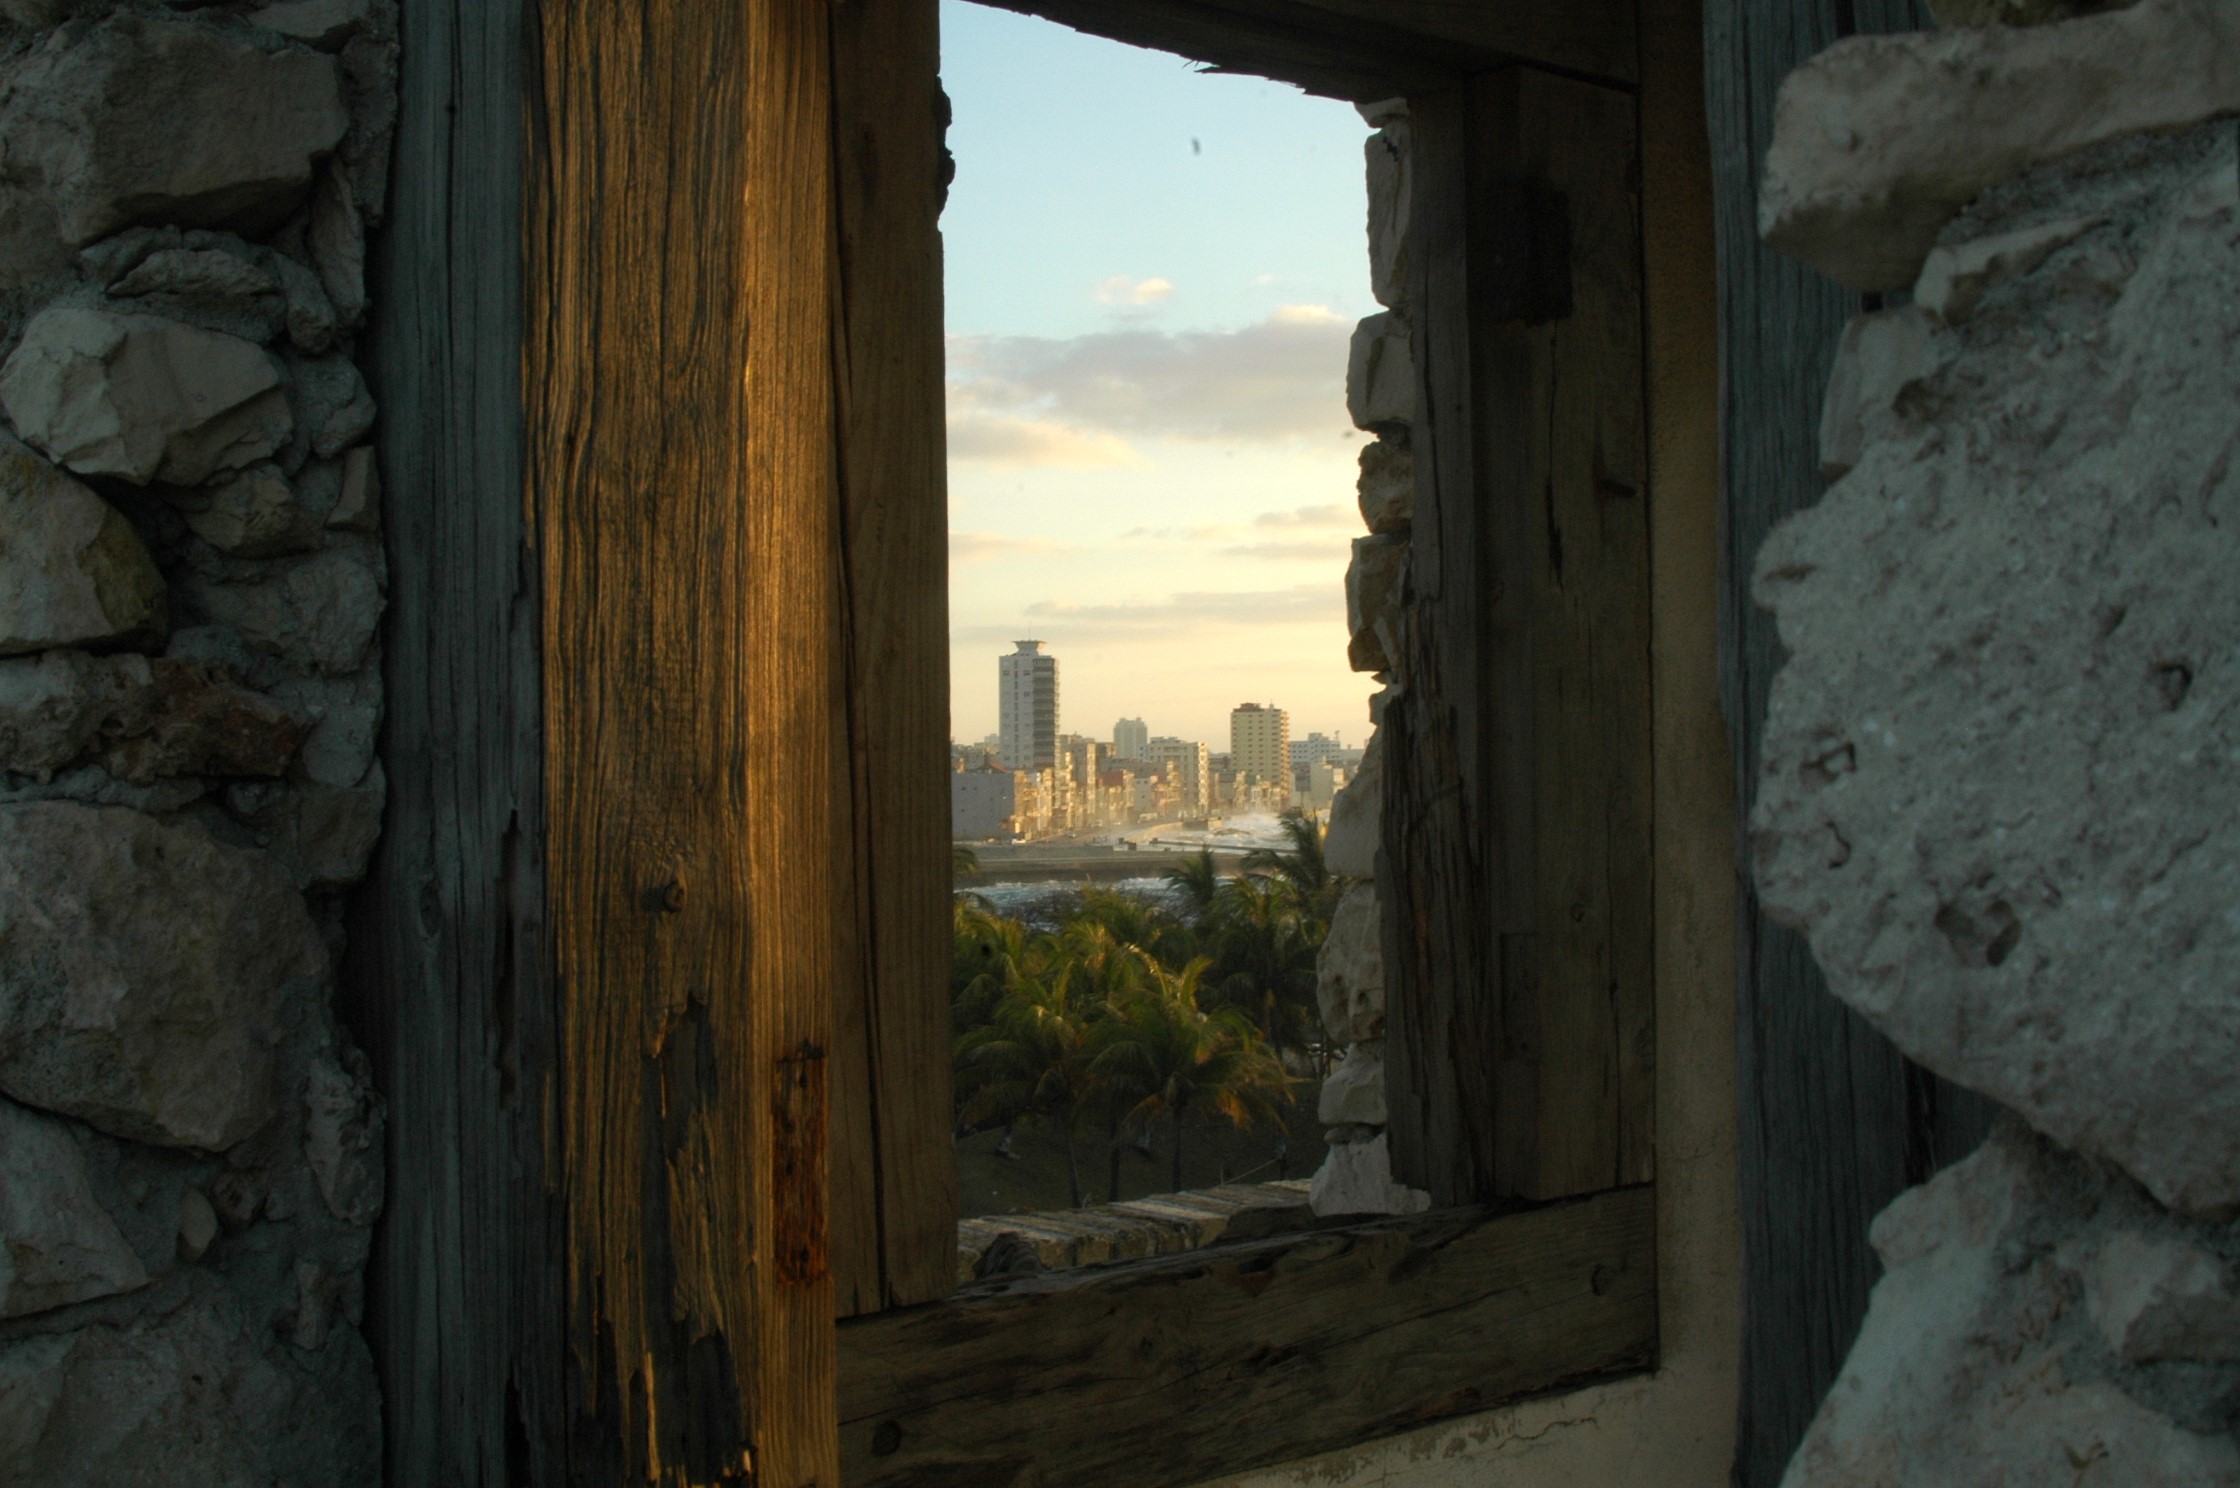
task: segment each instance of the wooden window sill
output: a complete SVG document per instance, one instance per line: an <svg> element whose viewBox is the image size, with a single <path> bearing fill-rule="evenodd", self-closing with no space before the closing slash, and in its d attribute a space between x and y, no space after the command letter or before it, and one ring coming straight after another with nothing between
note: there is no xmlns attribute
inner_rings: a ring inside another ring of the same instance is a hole
<svg viewBox="0 0 2240 1488"><path fill-rule="evenodd" d="M849 1320L839 1328L839 1381L843 1478L850 1488L1096 1484L1103 1488L1181 1488L1251 1467L1316 1454L1516 1398L1653 1368L1658 1350L1653 1185L1641 1185L1541 1206L1463 1209L1320 1229L1130 1263L976 1282L945 1301Z"/></svg>

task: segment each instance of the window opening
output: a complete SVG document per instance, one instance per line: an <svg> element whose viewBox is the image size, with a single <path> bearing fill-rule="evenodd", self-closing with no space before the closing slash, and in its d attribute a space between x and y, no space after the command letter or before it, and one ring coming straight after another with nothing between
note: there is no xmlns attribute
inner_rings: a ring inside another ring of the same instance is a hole
<svg viewBox="0 0 2240 1488"><path fill-rule="evenodd" d="M951 983L962 1265L969 1274L1132 1257L1309 1223L1307 1183L1326 1160L1323 1086L1347 1051L1322 1025L1315 962L1346 885L1321 851L1334 796L1360 770L1375 663L1349 621L1346 571L1364 520L1354 497L1366 437L1347 412L1347 370L1358 322L1377 313L1363 248L1363 118L1353 107L1255 78L1207 75L1182 59L1085 36L1042 21L951 0L943 6L943 65L958 172L944 212L951 565L951 773L956 939Z"/></svg>

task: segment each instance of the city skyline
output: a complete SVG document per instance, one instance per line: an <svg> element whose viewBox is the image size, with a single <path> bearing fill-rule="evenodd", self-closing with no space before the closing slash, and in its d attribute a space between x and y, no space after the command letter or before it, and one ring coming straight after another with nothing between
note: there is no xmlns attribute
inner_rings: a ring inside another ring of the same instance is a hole
<svg viewBox="0 0 2240 1488"><path fill-rule="evenodd" d="M1147 714L1122 714L1101 734L1089 728L1067 728L1060 700L1060 658L1041 639L1018 639L1012 652L997 654L998 719L996 728L978 734L951 726L951 745L988 744L1006 770L1051 767L1066 739L1088 739L1111 747L1115 760L1158 759L1157 745L1195 744L1212 753L1239 754L1239 717L1264 712L1272 717L1273 759L1282 758L1293 740L1311 737L1333 744L1343 740L1346 729L1293 730L1293 712L1279 704L1248 699L1230 706L1219 731L1161 730L1149 722ZM1245 749L1254 749L1262 742L1256 730ZM1222 737L1230 742L1226 752L1214 746Z"/></svg>
<svg viewBox="0 0 2240 1488"><path fill-rule="evenodd" d="M983 657L1031 635L1065 658L1066 714L1102 732L1115 717L1143 714L1156 733L1222 742L1237 700L1279 692L1300 729L1367 734L1370 680L1348 669L1344 582L1351 540L1363 532L1353 489L1362 437L1345 412L1343 378L1354 321L1373 311L1364 228L1363 123L1351 106L1248 77L1199 75L1175 60L1004 12L950 5L943 8L944 79L954 102L957 173L943 216L948 347L952 729L962 739L999 731L997 675Z"/></svg>

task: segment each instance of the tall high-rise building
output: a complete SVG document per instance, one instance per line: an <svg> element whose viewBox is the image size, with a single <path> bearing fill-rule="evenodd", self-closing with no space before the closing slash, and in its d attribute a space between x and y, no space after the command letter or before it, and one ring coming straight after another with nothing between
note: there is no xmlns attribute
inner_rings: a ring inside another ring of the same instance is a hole
<svg viewBox="0 0 2240 1488"><path fill-rule="evenodd" d="M1145 749L1150 737L1145 721L1139 718L1122 718L1113 725L1112 757L1122 760L1141 760L1147 758Z"/></svg>
<svg viewBox="0 0 2240 1488"><path fill-rule="evenodd" d="M1182 807L1187 811L1204 812L1209 808L1208 789L1211 779L1208 748L1203 742L1161 737L1147 741L1143 758L1156 765L1172 763L1177 767Z"/></svg>
<svg viewBox="0 0 2240 1488"><path fill-rule="evenodd" d="M1280 708L1245 702L1231 712L1231 765L1237 774L1271 786L1279 804L1289 800L1292 777L1289 744L1288 714Z"/></svg>
<svg viewBox="0 0 2240 1488"><path fill-rule="evenodd" d="M999 756L1002 764L1009 769L1049 769L1055 765L1058 749L1058 671L1056 659L1043 653L1043 643L1038 640L1019 640L1016 652L999 658Z"/></svg>

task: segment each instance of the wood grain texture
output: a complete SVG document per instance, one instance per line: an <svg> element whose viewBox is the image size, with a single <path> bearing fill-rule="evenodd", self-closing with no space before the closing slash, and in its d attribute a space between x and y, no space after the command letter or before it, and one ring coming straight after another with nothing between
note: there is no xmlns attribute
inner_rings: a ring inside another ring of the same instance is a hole
<svg viewBox="0 0 2240 1488"><path fill-rule="evenodd" d="M388 1482L400 1488L563 1482L563 1270L556 1169L546 1151L556 1059L556 1009L546 957L538 539L524 503L521 457L523 6L495 0L470 7L412 5L403 14L401 94L390 217L375 239L370 278L376 313L366 366L377 399L390 589L382 643L386 706L382 749L389 785L382 851L353 907L350 1009L388 1106L388 1198L368 1276L367 1329L382 1383Z"/></svg>
<svg viewBox="0 0 2240 1488"><path fill-rule="evenodd" d="M940 235L942 121L937 0L847 0L833 9L839 275L836 313L847 656L844 681L853 813L853 920L836 1016L833 1256L841 1315L943 1297L954 1283L957 1203L949 1061L950 857L946 491Z"/></svg>
<svg viewBox="0 0 2240 1488"><path fill-rule="evenodd" d="M1384 861L1395 1171L1445 1204L1584 1193L1652 1177L1654 930L1651 859L1648 515L1637 128L1631 95L1521 67L1476 78L1464 93L1416 103L1419 350L1417 497L1399 691L1389 708Z"/></svg>
<svg viewBox="0 0 2240 1488"><path fill-rule="evenodd" d="M971 1288L944 1302L842 1324L840 1377L843 1462L848 1487L1095 1484L1100 1488L1165 1488L1324 1451L1531 1393L1652 1367L1657 1353L1653 1192L1637 1187L1526 1212L1457 1211L1284 1237L1114 1268L1046 1275Z"/></svg>
<svg viewBox="0 0 2240 1488"><path fill-rule="evenodd" d="M1831 996L1802 938L1765 920L1749 875L1747 842L1738 839L1737 1026L1745 1290L1742 1393L1735 1480L1742 1488L1773 1488L1850 1347L1880 1268L1866 1240L1869 1221L1895 1194L1973 1149L1989 1123L1989 1103L1910 1064L1863 1020ZM1772 524L1820 499L1816 438L1820 400L1843 324L1865 306L1857 295L1764 247L1756 235L1755 198L1777 86L1790 69L1846 34L1928 28L1934 21L1920 0L1710 0L1706 7L1706 78L1717 189L1724 465L1722 512L1722 681L1744 822L1755 788L1768 689L1783 656L1770 616L1752 606L1748 590L1754 556Z"/></svg>
<svg viewBox="0 0 2240 1488"><path fill-rule="evenodd" d="M833 1293L824 1228L832 993L845 871L836 687L839 626L831 312L833 244L830 42L822 0L654 1L626 8L569 0L541 7L540 92L532 99L525 367L527 478L542 527L550 908L561 1011L560 1131L567 1212L571 1475L579 1482L833 1484L837 1470L831 1423Z"/></svg>
<svg viewBox="0 0 2240 1488"><path fill-rule="evenodd" d="M1608 0L1533 0L1492 5L1481 0L990 0L1000 6L1131 44L1180 53L1217 71L1253 74L1294 84L1309 92L1362 102L1453 88L1472 73L1519 61L1624 84L1638 77L1633 6Z"/></svg>

